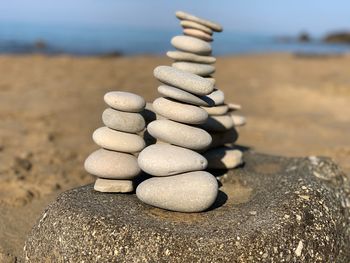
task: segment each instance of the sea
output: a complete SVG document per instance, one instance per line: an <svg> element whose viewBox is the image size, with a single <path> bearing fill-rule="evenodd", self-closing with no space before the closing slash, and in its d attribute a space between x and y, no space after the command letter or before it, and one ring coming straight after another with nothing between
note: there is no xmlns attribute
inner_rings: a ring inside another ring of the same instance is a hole
<svg viewBox="0 0 350 263"><path fill-rule="evenodd" d="M42 53L51 55L62 54L68 54L81 56L102 55L125 55L154 54L159 55L163 54L167 51L173 49L170 43L170 39L176 35L182 34L180 28L176 29L158 29L135 27L97 26L44 25L17 23L2 23L0 25L0 54L21 54ZM289 37L260 33L249 33L225 30L223 33L215 33L214 38L213 47L214 55L222 55L256 53L285 52L316 55L326 55L341 54L350 51L350 45L338 44L329 44L322 42L321 38L314 38L309 42L299 42L296 37Z"/></svg>

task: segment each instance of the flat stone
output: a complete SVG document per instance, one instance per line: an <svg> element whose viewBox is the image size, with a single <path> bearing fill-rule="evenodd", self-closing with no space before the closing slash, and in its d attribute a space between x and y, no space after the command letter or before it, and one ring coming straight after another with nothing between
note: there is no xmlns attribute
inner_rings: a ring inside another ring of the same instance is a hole
<svg viewBox="0 0 350 263"><path fill-rule="evenodd" d="M140 169L138 165L136 157L130 154L111 151L103 149L99 149L90 154L86 160L85 159L84 167L87 172L91 174L102 178L111 179L132 179L140 173Z"/></svg>
<svg viewBox="0 0 350 263"><path fill-rule="evenodd" d="M171 39L171 44L177 49L182 51L189 52L201 55L210 55L212 50L211 45L207 42L203 40L194 37L179 35L181 36L176 36Z"/></svg>
<svg viewBox="0 0 350 263"><path fill-rule="evenodd" d="M162 97L156 99L153 103L153 107L156 112L157 113L171 120L189 124L198 124L203 123L207 120L208 116L207 112L200 107L182 103L173 101ZM232 121L232 117L229 117L231 120Z"/></svg>
<svg viewBox="0 0 350 263"><path fill-rule="evenodd" d="M220 105L224 104L224 100L225 98L224 94L221 90L217 89L216 88L213 92L205 96L207 97L213 101L214 101L215 106L216 105Z"/></svg>
<svg viewBox="0 0 350 263"><path fill-rule="evenodd" d="M178 88L166 85L162 85L158 87L158 92L164 96L178 101L195 105L202 106L206 106L213 105L214 101L209 98L205 96L197 96L193 94L183 90L179 89Z"/></svg>
<svg viewBox="0 0 350 263"><path fill-rule="evenodd" d="M185 20L193 21L208 27L212 29L213 31L220 32L223 30L222 26L219 24L196 16L182 11L177 11L175 14L178 19Z"/></svg>
<svg viewBox="0 0 350 263"><path fill-rule="evenodd" d="M174 86L192 93L198 95L206 95L211 93L214 89L213 84L209 81L197 75L181 70L168 66L159 66L154 69L154 76L160 81L171 86Z"/></svg>
<svg viewBox="0 0 350 263"><path fill-rule="evenodd" d="M236 126L242 126L246 124L246 118L242 116L236 115L231 114L231 117L233 121L235 127Z"/></svg>
<svg viewBox="0 0 350 263"><path fill-rule="evenodd" d="M139 135L113 130L107 127L100 127L94 131L92 137L95 143L101 147L110 150L122 152L133 153L140 152L145 146L145 141Z"/></svg>
<svg viewBox="0 0 350 263"><path fill-rule="evenodd" d="M211 77L209 77L205 76L204 78L209 81L214 85L216 84L216 82L215 78Z"/></svg>
<svg viewBox="0 0 350 263"><path fill-rule="evenodd" d="M120 91L111 91L113 92L109 92L104 95L104 100L106 104L113 108L117 110L128 112L138 112L142 111L144 107L146 102L145 101L142 97L133 93Z"/></svg>
<svg viewBox="0 0 350 263"><path fill-rule="evenodd" d="M171 65L175 68L188 72L198 75L202 76L206 76L211 74L215 72L215 67L211 65L198 63L188 62L175 62Z"/></svg>
<svg viewBox="0 0 350 263"><path fill-rule="evenodd" d="M200 30L210 35L214 34L213 33L212 29L211 29L208 27L196 22L187 20L181 20L180 23L183 28L191 28Z"/></svg>
<svg viewBox="0 0 350 263"><path fill-rule="evenodd" d="M102 115L102 120L104 124L105 125L110 128L120 131L126 132L135 133L142 131L145 127L145 121L143 117L140 113L132 113L120 111L109 108L105 110L104 111Z"/></svg>
<svg viewBox="0 0 350 263"><path fill-rule="evenodd" d="M129 180L115 180L107 179L97 178L94 185L94 190L96 191L110 193L124 193L133 192L134 188L133 187L133 181Z"/></svg>
<svg viewBox="0 0 350 263"><path fill-rule="evenodd" d="M158 120L150 123L147 128L148 132L155 138L168 143L182 147L188 148L196 151L205 149L211 145L212 139L209 133L202 129L191 126L168 120Z"/></svg>
<svg viewBox="0 0 350 263"><path fill-rule="evenodd" d="M212 64L216 62L216 58L211 56L203 56L191 53L179 51L169 51L166 53L168 57L174 59L174 60L183 61L195 62L208 64Z"/></svg>
<svg viewBox="0 0 350 263"><path fill-rule="evenodd" d="M337 165L328 158L319 157L305 158L287 158L264 155L247 151L244 155L245 165L226 172L223 176L217 175L222 185L215 203L207 212L190 214L166 211L144 204L133 194L108 194L94 191L92 185L80 187L63 193L45 209L35 225L30 232L26 241L24 256L28 262L43 262L43 256L47 262L298 262L302 263L319 262L350 262L350 241L349 237L350 221L350 186L346 176Z"/></svg>
<svg viewBox="0 0 350 263"><path fill-rule="evenodd" d="M155 144L147 147L139 154L138 158L138 162L141 169L145 172L150 174L154 176L166 176L178 174L188 172L194 171L203 170L207 167L207 162L205 158L198 153L191 150L180 147L167 144Z"/></svg>
<svg viewBox="0 0 350 263"><path fill-rule="evenodd" d="M230 110L233 111L242 109L241 105L233 103L229 103L227 104Z"/></svg>
<svg viewBox="0 0 350 263"><path fill-rule="evenodd" d="M234 126L233 119L232 121L231 115L227 114L228 115L214 116L209 116L207 120L203 123L198 126L208 131L221 132L223 132L232 129Z"/></svg>
<svg viewBox="0 0 350 263"><path fill-rule="evenodd" d="M213 39L211 35L204 32L200 30L189 28L185 28L183 31L185 35L186 35L198 38L209 42L213 41Z"/></svg>
<svg viewBox="0 0 350 263"><path fill-rule="evenodd" d="M228 106L229 105L224 104L222 105L210 107L206 107L202 106L201 108L205 110L208 114L212 116L213 115L223 115L227 113L229 109Z"/></svg>
<svg viewBox="0 0 350 263"><path fill-rule="evenodd" d="M137 187L136 194L139 199L146 204L172 211L192 213L205 211L207 209L215 202L218 192L218 184L216 178L208 172L202 171L195 172L191 172L168 177L156 178L151 178L144 181Z"/></svg>
<svg viewBox="0 0 350 263"><path fill-rule="evenodd" d="M236 167L242 164L243 162L243 155L241 151L236 148L223 146L224 147L219 147L211 149L205 152L204 155L208 162L208 168L215 169L231 169Z"/></svg>
<svg viewBox="0 0 350 263"><path fill-rule="evenodd" d="M237 141L238 137L239 137L238 133L235 128L233 128L229 130L224 132L211 132L210 134L212 138L212 142L210 146L212 148L219 146L221 146L227 144L232 144Z"/></svg>

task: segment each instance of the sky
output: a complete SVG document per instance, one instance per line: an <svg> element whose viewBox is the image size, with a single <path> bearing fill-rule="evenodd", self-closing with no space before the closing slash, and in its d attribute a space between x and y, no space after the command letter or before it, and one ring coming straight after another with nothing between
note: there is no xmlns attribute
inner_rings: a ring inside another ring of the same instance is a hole
<svg viewBox="0 0 350 263"><path fill-rule="evenodd" d="M288 34L297 34L303 30L315 35L322 35L328 31L350 29L350 0L344 0L226 0L148 0L45 0L0 0L0 23L15 23L48 24L75 26L115 26L171 29L177 26L174 16L174 11L181 10L194 13L194 14L220 22L226 30L257 33Z"/></svg>

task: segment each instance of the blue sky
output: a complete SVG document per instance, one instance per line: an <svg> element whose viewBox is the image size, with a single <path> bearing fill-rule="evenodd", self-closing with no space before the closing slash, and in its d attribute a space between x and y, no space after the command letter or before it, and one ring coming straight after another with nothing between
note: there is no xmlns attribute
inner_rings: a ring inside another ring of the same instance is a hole
<svg viewBox="0 0 350 263"><path fill-rule="evenodd" d="M127 26L153 28L173 28L177 26L173 15L175 10L182 10L194 13L220 22L226 30L234 30L244 32L283 34L298 34L302 29L318 36L334 29L350 29L350 0L292 0L288 1L280 0L196 0L181 0L177 1L163 0L74 0L3 0L0 6L0 22L32 23L37 24L51 24L101 26Z"/></svg>

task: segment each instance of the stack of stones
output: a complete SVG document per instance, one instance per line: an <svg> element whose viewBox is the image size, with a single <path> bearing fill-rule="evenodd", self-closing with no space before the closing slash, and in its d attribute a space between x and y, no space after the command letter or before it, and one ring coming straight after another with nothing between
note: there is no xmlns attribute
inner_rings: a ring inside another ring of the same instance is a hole
<svg viewBox="0 0 350 263"><path fill-rule="evenodd" d="M215 57L211 56L211 46L209 42L213 41L213 32L222 32L222 26L218 24L178 10L175 15L181 20L180 25L184 28L183 32L186 36L176 36L170 41L177 51L170 51L166 54L175 61L171 66L206 78L215 84L215 80L211 75L216 71L213 65L216 61ZM230 104L225 104L225 97L223 92L215 86L214 92L206 96L212 100L208 105L199 105L208 113L209 117L204 123L198 126L209 132L212 137L212 142L208 150L204 155L208 161L208 168L219 169L231 169L242 163L242 152L233 147L233 143L237 140L238 136L235 126L239 126L245 124L245 119L240 116L231 114L231 112L239 109L240 105ZM161 87L157 90L165 96L169 96L169 92L165 92L165 87ZM194 48L197 46L203 46L201 52Z"/></svg>
<svg viewBox="0 0 350 263"><path fill-rule="evenodd" d="M102 113L102 120L105 126L95 130L92 137L95 143L102 148L90 154L86 160L84 165L87 172L98 177L95 182L94 189L101 192L108 192L119 193L132 192L134 189L132 180L140 173L140 167L138 166L137 159L134 155L140 152L145 146L145 142L142 137L136 134L145 128L145 121L140 112L144 110L145 104L145 100L141 97L132 93L116 91L105 93L104 100L109 107Z"/></svg>
<svg viewBox="0 0 350 263"><path fill-rule="evenodd" d="M200 212L209 208L215 202L218 192L218 184L216 178L208 172L204 171L207 167L207 160L197 151L203 151L209 147L212 141L211 135L201 128L195 126L206 122L209 114L199 106L208 106L212 100L206 96L213 92L213 83L197 75L169 66L158 66L154 71L154 76L164 84L159 87L159 92L164 96L156 99L153 103L153 109L160 117L148 124L147 129L149 134L161 142L147 147L138 155L138 162L141 169L154 177L144 181L137 187L136 192L138 198L145 203L168 210L183 212ZM206 51L208 47L204 45L193 45L193 50L199 53Z"/></svg>

